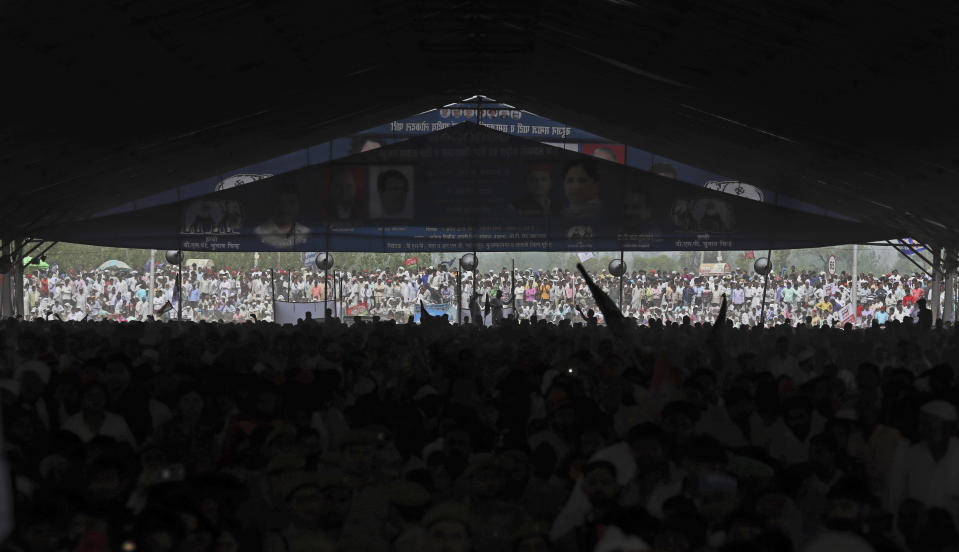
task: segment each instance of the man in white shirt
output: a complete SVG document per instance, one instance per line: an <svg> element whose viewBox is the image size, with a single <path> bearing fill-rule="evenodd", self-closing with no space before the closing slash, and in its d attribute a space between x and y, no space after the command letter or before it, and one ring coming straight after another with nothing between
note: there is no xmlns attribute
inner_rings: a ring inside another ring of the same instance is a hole
<svg viewBox="0 0 959 552"><path fill-rule="evenodd" d="M111 437L120 442L126 442L136 449L137 443L126 421L123 417L105 410L107 395L106 389L103 384L97 383L86 384L83 393L81 411L67 419L63 425L63 430L74 433L84 444L99 436Z"/></svg>
<svg viewBox="0 0 959 552"><path fill-rule="evenodd" d="M144 299L137 304L137 307L141 322L142 321L146 321L147 317L153 315L152 302L147 299Z"/></svg>
<svg viewBox="0 0 959 552"><path fill-rule="evenodd" d="M407 277L405 276L403 286L403 297L404 303L410 303L415 302L418 291L416 285Z"/></svg>
<svg viewBox="0 0 959 552"><path fill-rule="evenodd" d="M261 301L264 297L266 287L261 276L252 280L251 287L253 295Z"/></svg>
<svg viewBox="0 0 959 552"><path fill-rule="evenodd" d="M789 339L783 335L776 339L776 353L768 360L768 370L777 378L784 377L788 377L795 380L799 373L799 370L797 358L789 353Z"/></svg>
<svg viewBox="0 0 959 552"><path fill-rule="evenodd" d="M806 460L808 456L810 439L822 431L825 425L825 420L813 410L811 401L806 396L792 396L783 401L782 409L783 413L782 423L788 430L774 433L770 441L769 450L770 456L786 465L797 464Z"/></svg>
<svg viewBox="0 0 959 552"><path fill-rule="evenodd" d="M910 447L897 461L892 469L890 494L891 504L896 508L903 499L914 498L928 507L945 508L952 516L955 523L959 518L959 440L953 436L956 428L957 412L955 406L945 400L934 400L923 405L920 411L919 430L921 441Z"/></svg>
<svg viewBox="0 0 959 552"><path fill-rule="evenodd" d="M741 285L737 285L731 292L731 300L733 307L741 310L744 306L746 296L745 295L745 291Z"/></svg>
<svg viewBox="0 0 959 552"><path fill-rule="evenodd" d="M67 318L68 321L76 321L78 322L84 319L85 315L79 306L74 306L73 311Z"/></svg>
<svg viewBox="0 0 959 552"><path fill-rule="evenodd" d="M229 298L232 294L233 284L228 274L224 273L221 276L221 280L219 284L220 295Z"/></svg>
<svg viewBox="0 0 959 552"><path fill-rule="evenodd" d="M361 287L357 279L355 277L350 285L348 294L349 298L350 305L357 305L360 301L360 297Z"/></svg>
<svg viewBox="0 0 959 552"><path fill-rule="evenodd" d="M826 295L824 290L822 289L824 288L815 288L814 292L813 293L814 298L817 303L822 301L823 297Z"/></svg>

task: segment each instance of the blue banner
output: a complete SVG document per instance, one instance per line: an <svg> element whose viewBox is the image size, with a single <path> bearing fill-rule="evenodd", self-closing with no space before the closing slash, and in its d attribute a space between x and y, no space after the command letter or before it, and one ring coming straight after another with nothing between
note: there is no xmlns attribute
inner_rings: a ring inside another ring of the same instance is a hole
<svg viewBox="0 0 959 552"><path fill-rule="evenodd" d="M457 306L454 302L447 304L427 304L426 309L427 313L432 316L442 317L444 315L448 315L450 321L455 323L457 315ZM421 307L415 307L414 316L414 323L420 323L421 313Z"/></svg>
<svg viewBox="0 0 959 552"><path fill-rule="evenodd" d="M893 238L884 228L804 213L677 181L669 176L520 138L472 123L462 123L446 129L315 166L311 166L172 204L37 230L33 237L102 245L195 251L300 251L455 252L468 251L637 251L786 249Z"/></svg>
<svg viewBox="0 0 959 552"><path fill-rule="evenodd" d="M899 239L898 242L904 245L908 245L908 247L903 247L899 248L902 253L906 255L913 255L921 252L926 250L925 246L914 239L911 238Z"/></svg>
<svg viewBox="0 0 959 552"><path fill-rule="evenodd" d="M188 185L156 194L101 212L97 216L109 215L163 205L241 186L267 178L340 159L448 129L460 123L473 123L510 135L655 173L684 182L749 199L771 203L797 210L840 218L845 218L827 210L777 193L768 193L759 187L737 181L636 148L616 143L604 137L480 96L367 129L349 137L340 138L283 155L275 158L241 167Z"/></svg>

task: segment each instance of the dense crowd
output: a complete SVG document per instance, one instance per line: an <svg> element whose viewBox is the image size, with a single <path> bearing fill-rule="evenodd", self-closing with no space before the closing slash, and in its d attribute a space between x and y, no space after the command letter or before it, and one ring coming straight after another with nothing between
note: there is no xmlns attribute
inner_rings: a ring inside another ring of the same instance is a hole
<svg viewBox="0 0 959 552"><path fill-rule="evenodd" d="M24 310L30 318L59 319L64 321L97 320L125 321L170 320L179 316L188 321L210 321L243 322L255 317L261 320L272 318L272 291L269 272L259 269L246 270L202 268L195 266L185 267L182 288L183 302L180 306L177 282L177 265L157 264L152 285L150 272L114 268L89 270L53 266L48 270L31 270L24 273Z"/></svg>
<svg viewBox="0 0 959 552"><path fill-rule="evenodd" d="M959 365L959 335L954 328L931 324L927 309L919 325L907 319L855 331L826 327L736 328L731 319L712 326L691 321L601 326L593 322L506 321L496 326L451 325L435 318L413 326L386 322L272 324L4 321L0 337L0 396L16 512L16 532L3 549L29 551L385 551L759 551L822 550L939 552L956 549L959 512L959 442L955 437L959 396L952 367Z"/></svg>
<svg viewBox="0 0 959 552"><path fill-rule="evenodd" d="M535 269L477 272L475 282L472 272L464 272L457 297L457 276L443 264L435 267L331 271L329 277L314 269L291 270L184 268L182 318L188 321L228 321L271 320L274 288L278 301L324 302L337 313L376 316L405 323L423 304L455 306L460 300L466 314L475 290L481 304L501 291L508 317L554 321L583 319L579 311L598 310L580 274L565 269ZM28 274L25 281L25 310L32 317L60 318L64 320L147 320L148 316L165 320L177 317L176 266L161 265L156 274L154 298L150 300L150 282L148 272L114 271L53 270ZM722 275L700 275L688 270L669 272L652 270L628 272L622 279L622 309L625 315L645 324L651 319L681 320L687 316L694 322L713 322L723 294L730 296L730 319L737 325L755 326L761 322L764 280L755 273L742 270ZM766 293L766 324L842 325L842 308L851 302L852 279L850 275L798 270L794 266L771 276ZM863 327L916 317L917 301L924 298L932 305L929 278L921 274L901 275L895 271L883 275L860 274L855 324ZM598 285L619 304L621 280L604 270L594 274Z"/></svg>

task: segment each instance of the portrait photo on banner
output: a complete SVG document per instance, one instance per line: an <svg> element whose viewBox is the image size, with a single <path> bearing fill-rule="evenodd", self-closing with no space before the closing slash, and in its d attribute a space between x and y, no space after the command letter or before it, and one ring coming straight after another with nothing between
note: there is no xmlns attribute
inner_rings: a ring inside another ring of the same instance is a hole
<svg viewBox="0 0 959 552"><path fill-rule="evenodd" d="M581 157L566 163L562 171L562 187L564 195L564 206L561 211L563 217L581 219L599 216L603 207L601 195L601 174L599 161L595 158Z"/></svg>
<svg viewBox="0 0 959 552"><path fill-rule="evenodd" d="M245 218L244 210L240 202L236 200L223 200L201 199L186 203L183 212L183 221L180 232L184 234L200 235L239 234Z"/></svg>
<svg viewBox="0 0 959 552"><path fill-rule="evenodd" d="M335 221L352 221L366 218L367 193L366 184L366 167L333 165L324 174L323 207L322 211L325 219Z"/></svg>
<svg viewBox="0 0 959 552"><path fill-rule="evenodd" d="M525 217L541 217L558 213L561 203L553 183L554 175L560 172L560 167L552 167L549 163L541 162L527 164L523 177L523 182L518 184L515 189L523 192L521 196L511 201L509 206L515 215Z"/></svg>
<svg viewBox="0 0 959 552"><path fill-rule="evenodd" d="M370 196L369 211L371 219L394 219L399 220L412 219L415 215L414 205L415 201L415 188L414 169L413 165L385 166L374 165L369 167Z"/></svg>
<svg viewBox="0 0 959 552"><path fill-rule="evenodd" d="M583 143L581 146L581 153L604 160L621 164L625 163L625 146L621 144L595 144Z"/></svg>
<svg viewBox="0 0 959 552"><path fill-rule="evenodd" d="M310 194L301 194L293 179L282 179L270 189L264 202L261 206L265 208L264 216L254 229L255 234L263 245L278 249L292 248L306 243L310 236L311 228L302 222L308 215L311 202Z"/></svg>

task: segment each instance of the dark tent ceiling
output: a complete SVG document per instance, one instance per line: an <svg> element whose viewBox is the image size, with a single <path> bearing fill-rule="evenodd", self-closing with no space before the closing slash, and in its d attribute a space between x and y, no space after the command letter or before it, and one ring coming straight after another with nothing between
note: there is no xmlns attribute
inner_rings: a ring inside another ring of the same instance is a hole
<svg viewBox="0 0 959 552"><path fill-rule="evenodd" d="M890 225L907 235L948 245L959 242L953 215L959 210L959 111L955 107L959 43L959 4L942 1L923 2L921 8L902 2L673 1L599 0L569 2L365 0L295 4L260 1L119 0L51 5L23 0L0 2L0 57L3 61L5 114L0 127L0 232L7 236L28 233L31 224L85 215L131 198L173 187L479 93L628 144L801 199L862 220Z"/></svg>

